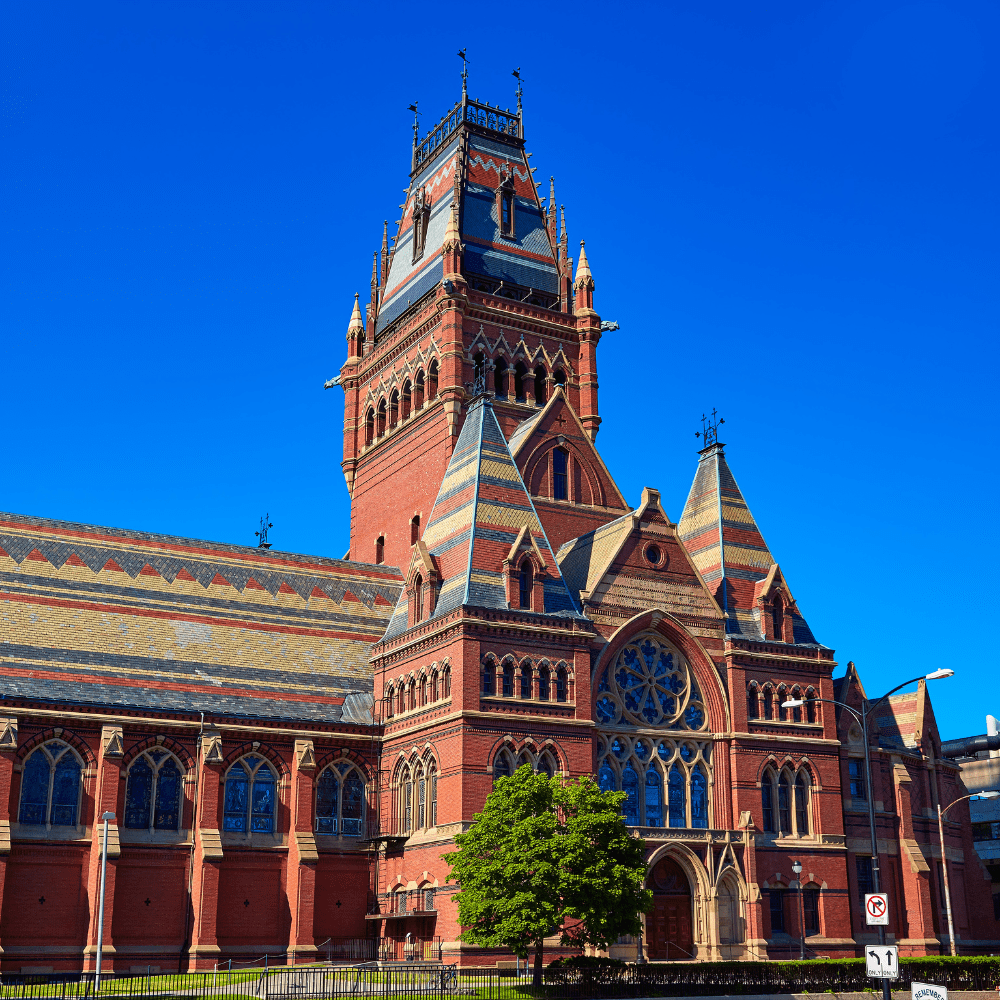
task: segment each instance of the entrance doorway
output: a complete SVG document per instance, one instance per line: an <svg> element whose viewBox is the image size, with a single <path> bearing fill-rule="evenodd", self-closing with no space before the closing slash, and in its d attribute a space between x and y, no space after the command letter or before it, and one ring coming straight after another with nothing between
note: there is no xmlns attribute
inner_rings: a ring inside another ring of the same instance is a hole
<svg viewBox="0 0 1000 1000"><path fill-rule="evenodd" d="M655 865L650 877L654 906L652 912L647 915L647 949L649 961L667 961L691 959L693 955L691 889L687 878L679 864L670 858L664 858Z"/></svg>

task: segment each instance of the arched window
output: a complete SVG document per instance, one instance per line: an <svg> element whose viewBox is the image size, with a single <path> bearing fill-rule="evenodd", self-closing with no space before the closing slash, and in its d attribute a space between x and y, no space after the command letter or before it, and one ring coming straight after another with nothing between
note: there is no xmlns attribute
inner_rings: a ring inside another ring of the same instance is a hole
<svg viewBox="0 0 1000 1000"><path fill-rule="evenodd" d="M792 830L791 809L791 792L789 779L787 773L783 771L779 776L778 785L778 798L779 830L780 834L791 834Z"/></svg>
<svg viewBox="0 0 1000 1000"><path fill-rule="evenodd" d="M407 686L407 706L410 711L417 707L416 697L417 691L415 678L411 678Z"/></svg>
<svg viewBox="0 0 1000 1000"><path fill-rule="evenodd" d="M401 406L400 419L404 421L410 416L412 403L412 386L410 381L406 380L403 385L401 397Z"/></svg>
<svg viewBox="0 0 1000 1000"><path fill-rule="evenodd" d="M384 536L379 536L375 542L375 564L382 564L384 561L384 547L385 541Z"/></svg>
<svg viewBox="0 0 1000 1000"><path fill-rule="evenodd" d="M813 688L809 688L806 694L805 704L806 712L806 718L809 723L813 723L817 722L817 706L815 690Z"/></svg>
<svg viewBox="0 0 1000 1000"><path fill-rule="evenodd" d="M800 707L796 707L791 710L791 721L799 724L802 720L801 705ZM802 696L800 688L797 686L792 689L791 696L791 700L802 700Z"/></svg>
<svg viewBox="0 0 1000 1000"><path fill-rule="evenodd" d="M559 667L556 673L556 699L559 703L567 701L568 681L567 670L563 667Z"/></svg>
<svg viewBox="0 0 1000 1000"><path fill-rule="evenodd" d="M429 400L436 399L438 392L439 371L437 359L431 361L428 367L427 396Z"/></svg>
<svg viewBox="0 0 1000 1000"><path fill-rule="evenodd" d="M622 770L622 790L626 793L627 797L622 807L626 825L639 825L639 778L630 761Z"/></svg>
<svg viewBox="0 0 1000 1000"><path fill-rule="evenodd" d="M568 481L567 477L568 461L567 452L561 448L555 448L552 452L553 496L556 500L568 500Z"/></svg>
<svg viewBox="0 0 1000 1000"><path fill-rule="evenodd" d="M645 825L649 827L663 827L663 787L662 776L656 764L650 764L646 771L645 784Z"/></svg>
<svg viewBox="0 0 1000 1000"><path fill-rule="evenodd" d="M418 830L426 828L427 782L426 775L422 766L419 763L416 768L416 792L417 798L416 807L416 827Z"/></svg>
<svg viewBox="0 0 1000 1000"><path fill-rule="evenodd" d="M765 721L771 721L773 718L773 690L770 685L765 685L763 689L763 717Z"/></svg>
<svg viewBox="0 0 1000 1000"><path fill-rule="evenodd" d="M405 682L401 680L399 683L398 696L398 712L402 713L406 711L406 693Z"/></svg>
<svg viewBox="0 0 1000 1000"><path fill-rule="evenodd" d="M392 718L395 713L395 701L396 697L394 687L390 685L386 688L384 700L386 704L386 714L387 718Z"/></svg>
<svg viewBox="0 0 1000 1000"><path fill-rule="evenodd" d="M532 609L533 573L532 565L530 559L526 558L522 562L520 567L519 582L519 606L523 609Z"/></svg>
<svg viewBox="0 0 1000 1000"><path fill-rule="evenodd" d="M747 715L748 719L757 719L759 712L759 694L757 686L755 682L751 682L748 688L747 695Z"/></svg>
<svg viewBox="0 0 1000 1000"><path fill-rule="evenodd" d="M128 829L177 831L180 827L181 809L182 771L174 757L164 750L156 748L140 755L131 765L127 775L126 794L123 826Z"/></svg>
<svg viewBox="0 0 1000 1000"><path fill-rule="evenodd" d="M451 680L450 667L445 667L443 674L443 691L442 698L448 698L451 696Z"/></svg>
<svg viewBox="0 0 1000 1000"><path fill-rule="evenodd" d="M566 378L564 370L560 368L556 368L553 373L553 380L555 385L562 386L566 386Z"/></svg>
<svg viewBox="0 0 1000 1000"><path fill-rule="evenodd" d="M819 906L820 890L818 886L812 885L803 888L802 893L805 929L805 936L813 936L820 934L819 919Z"/></svg>
<svg viewBox="0 0 1000 1000"><path fill-rule="evenodd" d="M316 783L316 800L315 833L328 835L361 836L362 832L365 794L365 782L358 769L347 761L341 761L324 769Z"/></svg>
<svg viewBox="0 0 1000 1000"><path fill-rule="evenodd" d="M685 779L679 763L675 762L670 770L668 780L668 791L669 825L673 828L683 828L687 826L686 817L685 788Z"/></svg>
<svg viewBox="0 0 1000 1000"><path fill-rule="evenodd" d="M779 642L783 641L784 622L784 610L782 598L780 593L775 595L772 607L772 633L775 641Z"/></svg>
<svg viewBox="0 0 1000 1000"><path fill-rule="evenodd" d="M777 694L777 717L779 721L788 721L788 710L783 707L784 703L788 700L788 694L786 686L782 684L778 687Z"/></svg>
<svg viewBox="0 0 1000 1000"><path fill-rule="evenodd" d="M509 777L512 772L510 756L506 750L501 749L497 754L494 761L493 773L494 781L496 781L503 777Z"/></svg>
<svg viewBox="0 0 1000 1000"><path fill-rule="evenodd" d="M387 412L385 399L382 399L379 404L377 414L377 433L378 437L382 437L386 431L386 418Z"/></svg>
<svg viewBox="0 0 1000 1000"><path fill-rule="evenodd" d="M412 516L410 523L410 544L413 545L419 540L420 518L419 514Z"/></svg>
<svg viewBox="0 0 1000 1000"><path fill-rule="evenodd" d="M762 814L762 829L766 832L777 832L777 826L775 814L774 788L775 784L773 773L769 770L765 770L762 777L761 784Z"/></svg>
<svg viewBox="0 0 1000 1000"><path fill-rule="evenodd" d="M428 784L429 794L428 817L428 826L432 827L436 827L437 823L437 789L438 777L435 763L431 761L428 768Z"/></svg>
<svg viewBox="0 0 1000 1000"><path fill-rule="evenodd" d="M546 401L546 371L544 367L540 365L534 369L534 400L537 405L543 405Z"/></svg>
<svg viewBox="0 0 1000 1000"><path fill-rule="evenodd" d="M425 707L428 703L428 684L426 675L421 677L420 686L420 705Z"/></svg>
<svg viewBox="0 0 1000 1000"><path fill-rule="evenodd" d="M704 773L700 765L696 765L691 772L690 776L691 798L691 827L696 828L708 828L707 781Z"/></svg>
<svg viewBox="0 0 1000 1000"><path fill-rule="evenodd" d="M615 772L606 760L601 765L598 772L598 783L601 791L613 791L617 789Z"/></svg>
<svg viewBox="0 0 1000 1000"><path fill-rule="evenodd" d="M423 370L419 370L415 376L413 390L413 407L414 411L418 411L423 408L424 402L425 379Z"/></svg>
<svg viewBox="0 0 1000 1000"><path fill-rule="evenodd" d="M373 408L369 407L366 417L365 424L365 444L370 445L374 439L375 433L375 412Z"/></svg>
<svg viewBox="0 0 1000 1000"><path fill-rule="evenodd" d="M431 699L435 702L440 699L439 673L436 669L432 671L431 680Z"/></svg>
<svg viewBox="0 0 1000 1000"><path fill-rule="evenodd" d="M413 784L412 775L407 767L403 774L403 780L401 783L401 794L403 800L401 804L402 832L409 835L413 829L412 821L413 821L412 809L413 805Z"/></svg>
<svg viewBox="0 0 1000 1000"><path fill-rule="evenodd" d="M520 697L523 699L532 699L532 682L533 678L532 667L530 663L526 662L522 664L520 671Z"/></svg>
<svg viewBox="0 0 1000 1000"><path fill-rule="evenodd" d="M488 659L483 663L482 678L482 694L486 696L491 696L495 694L495 665L492 659Z"/></svg>
<svg viewBox="0 0 1000 1000"><path fill-rule="evenodd" d="M423 620L423 585L422 576L418 574L415 578L413 587L414 599L414 622L417 623Z"/></svg>
<svg viewBox="0 0 1000 1000"><path fill-rule="evenodd" d="M809 813L809 785L804 775L800 772L796 778L794 788L796 832L798 836L806 836L810 834Z"/></svg>
<svg viewBox="0 0 1000 1000"><path fill-rule="evenodd" d="M550 696L550 671L548 666L542 665L539 669L539 700L548 701Z"/></svg>
<svg viewBox="0 0 1000 1000"><path fill-rule="evenodd" d="M502 696L510 698L514 697L514 680L515 668L513 662L507 662L503 665L502 678Z"/></svg>
<svg viewBox="0 0 1000 1000"><path fill-rule="evenodd" d="M82 784L82 763L74 750L67 744L58 740L53 740L35 749L26 760L22 772L19 821L23 825L77 827Z"/></svg>
<svg viewBox="0 0 1000 1000"><path fill-rule="evenodd" d="M225 782L223 831L228 832L274 834L276 777L269 765L263 758L256 755L248 755L235 763L228 771Z"/></svg>
<svg viewBox="0 0 1000 1000"><path fill-rule="evenodd" d="M507 395L507 374L508 366L506 361L502 355L495 360L494 379L494 392L497 398L505 399Z"/></svg>
<svg viewBox="0 0 1000 1000"><path fill-rule="evenodd" d="M519 769L525 766L531 767L534 771L534 763L531 754L526 750L521 752L516 762L515 769Z"/></svg>
<svg viewBox="0 0 1000 1000"><path fill-rule="evenodd" d="M538 773L543 773L552 779L557 769L555 762L550 753L546 751L539 757L537 769Z"/></svg>
<svg viewBox="0 0 1000 1000"><path fill-rule="evenodd" d="M527 373L527 367L520 361L515 365L514 372L514 391L516 400L522 403L525 399L525 377Z"/></svg>
<svg viewBox="0 0 1000 1000"><path fill-rule="evenodd" d="M399 418L399 395L397 390L393 390L389 403L389 412L388 419L389 427L393 428L397 426Z"/></svg>
<svg viewBox="0 0 1000 1000"><path fill-rule="evenodd" d="M475 354L473 358L473 377L474 381L480 378L485 378L485 370L486 362L485 355L480 351Z"/></svg>

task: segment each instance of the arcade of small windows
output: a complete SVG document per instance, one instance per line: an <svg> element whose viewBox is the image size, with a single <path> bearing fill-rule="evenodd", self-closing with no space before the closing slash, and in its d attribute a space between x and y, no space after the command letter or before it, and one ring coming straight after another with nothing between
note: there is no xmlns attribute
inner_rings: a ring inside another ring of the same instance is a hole
<svg viewBox="0 0 1000 1000"><path fill-rule="evenodd" d="M439 371L437 360L433 359L428 366L426 377L422 369L417 372L412 382L408 379L403 383L402 390L394 389L387 398L383 397L377 404L369 406L365 418L365 447L369 446L410 417L424 408L425 403L437 398Z"/></svg>
<svg viewBox="0 0 1000 1000"><path fill-rule="evenodd" d="M535 773L543 773L552 778L557 772L558 768L555 757L551 751L545 750L536 755L526 748L516 755L508 748L501 748L495 755L493 765L493 780L496 781L503 777L509 777L520 768L525 765L530 766Z"/></svg>
<svg viewBox="0 0 1000 1000"><path fill-rule="evenodd" d="M391 718L399 714L428 706L451 697L451 673L449 665L435 666L417 676L412 676L388 683L385 689L386 718Z"/></svg>
<svg viewBox="0 0 1000 1000"><path fill-rule="evenodd" d="M59 827L74 827L78 825L82 787L83 762L72 747L59 740L52 740L35 749L25 761L22 769L20 803L18 816L20 824L28 826Z"/></svg>
<svg viewBox="0 0 1000 1000"><path fill-rule="evenodd" d="M482 696L565 703L568 699L569 676L566 664L561 662L553 668L548 661L543 660L536 663L527 658L517 665L511 656L505 657L499 667L493 655L487 655L483 662L481 692Z"/></svg>
<svg viewBox="0 0 1000 1000"><path fill-rule="evenodd" d="M223 832L273 835L275 831L276 797L277 777L268 762L260 756L252 754L240 759L232 765L226 775L225 782Z"/></svg>
<svg viewBox="0 0 1000 1000"><path fill-rule="evenodd" d="M812 785L810 775L804 767L795 772L786 767L777 772L773 767L767 767L761 778L762 831L785 837L804 837L812 835L810 795Z"/></svg>
<svg viewBox="0 0 1000 1000"><path fill-rule="evenodd" d="M522 403L533 403L537 406L544 406L549 396L549 387L550 377L544 364L538 364L531 370L523 360L517 361L512 368L510 362L502 355L498 355L492 362L492 389L496 398L502 400L512 400ZM480 351L475 354L472 359L474 377L489 373L486 355ZM552 371L551 384L566 387L568 383L565 369L558 367Z"/></svg>
<svg viewBox="0 0 1000 1000"><path fill-rule="evenodd" d="M801 686L793 685L790 689L787 685L766 682L761 685L756 681L750 681L747 690L747 716L749 720L790 722L815 724L820 721L818 713L819 705L814 687L808 687L803 695ZM787 710L781 706L788 700L803 700L805 705Z"/></svg>
<svg viewBox="0 0 1000 1000"><path fill-rule="evenodd" d="M183 770L176 758L163 749L155 748L143 753L135 759L128 769L123 825L125 829L155 831L176 831L180 829L182 794Z"/></svg>
<svg viewBox="0 0 1000 1000"><path fill-rule="evenodd" d="M598 741L598 784L602 790L625 791L627 798L621 807L626 824L636 826L682 828L709 828L710 745L705 742L605 734Z"/></svg>
<svg viewBox="0 0 1000 1000"><path fill-rule="evenodd" d="M432 758L402 764L397 772L396 779L396 788L398 831L401 835L408 835L437 826L437 796L438 774L436 761Z"/></svg>
<svg viewBox="0 0 1000 1000"><path fill-rule="evenodd" d="M337 835L349 837L361 837L363 830L365 799L365 780L358 768L346 760L340 760L323 769L316 782L315 805L315 833L323 835Z"/></svg>

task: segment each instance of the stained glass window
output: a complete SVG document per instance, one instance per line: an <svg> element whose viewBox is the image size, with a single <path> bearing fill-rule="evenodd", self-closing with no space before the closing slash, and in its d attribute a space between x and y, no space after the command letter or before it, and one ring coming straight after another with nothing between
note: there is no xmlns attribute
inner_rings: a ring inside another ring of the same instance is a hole
<svg viewBox="0 0 1000 1000"><path fill-rule="evenodd" d="M761 790L763 821L763 830L766 832L776 832L774 813L774 801L772 779L770 773L765 773L762 779Z"/></svg>
<svg viewBox="0 0 1000 1000"><path fill-rule="evenodd" d="M141 756L129 769L127 778L126 801L124 819L124 828L147 830L150 824L151 803L153 780L153 770L148 760Z"/></svg>
<svg viewBox="0 0 1000 1000"><path fill-rule="evenodd" d="M622 790L626 793L627 797L622 807L626 825L639 825L639 781L637 773L629 762L624 768L622 774Z"/></svg>
<svg viewBox="0 0 1000 1000"><path fill-rule="evenodd" d="M778 786L778 800L779 828L780 832L786 834L791 833L791 810L789 781L787 775L782 773L779 779Z"/></svg>
<svg viewBox="0 0 1000 1000"><path fill-rule="evenodd" d="M327 768L322 773L317 781L316 794L316 833L331 835L336 833L338 829L337 816L337 809L340 785L338 772L331 768Z"/></svg>
<svg viewBox="0 0 1000 1000"><path fill-rule="evenodd" d="M417 828L422 830L425 826L426 810L426 778L421 774L417 784L418 791L417 792L418 799L417 804Z"/></svg>
<svg viewBox="0 0 1000 1000"><path fill-rule="evenodd" d="M495 668L492 660L488 660L484 663L483 670L483 678L482 691L483 695L489 696L495 694Z"/></svg>
<svg viewBox="0 0 1000 1000"><path fill-rule="evenodd" d="M249 776L242 763L237 762L229 771L225 785L224 810L224 831L235 832L247 832L247 809Z"/></svg>
<svg viewBox="0 0 1000 1000"><path fill-rule="evenodd" d="M268 764L258 756L250 755L233 765L226 777L224 804L224 830L229 832L270 834L274 833L276 779Z"/></svg>
<svg viewBox="0 0 1000 1000"><path fill-rule="evenodd" d="M651 764L647 769L645 781L645 825L651 827L663 827L663 794L662 777L657 767Z"/></svg>
<svg viewBox="0 0 1000 1000"><path fill-rule="evenodd" d="M129 768L127 776L124 828L132 829L177 831L180 827L182 781L183 773L172 756L162 749L154 749L140 755Z"/></svg>
<svg viewBox="0 0 1000 1000"><path fill-rule="evenodd" d="M685 779L679 764L675 762L670 771L668 781L669 826L673 828L682 828L687 827L685 801Z"/></svg>
<svg viewBox="0 0 1000 1000"><path fill-rule="evenodd" d="M496 756L494 763L494 781L504 777L509 777L511 774L511 768L510 759L506 751L501 750Z"/></svg>
<svg viewBox="0 0 1000 1000"><path fill-rule="evenodd" d="M346 836L361 836L364 805L365 784L361 775L356 769L352 769L347 774L343 782L341 817L341 832Z"/></svg>
<svg viewBox="0 0 1000 1000"><path fill-rule="evenodd" d="M528 663L521 666L520 677L520 697L523 699L531 699L532 695L532 668Z"/></svg>
<svg viewBox="0 0 1000 1000"><path fill-rule="evenodd" d="M796 779L794 788L797 835L805 836L809 833L808 810L808 788L804 778L801 774Z"/></svg>
<svg viewBox="0 0 1000 1000"><path fill-rule="evenodd" d="M691 773L690 779L691 793L691 826L695 828L708 828L707 792L707 782L704 774L700 766L696 766Z"/></svg>
<svg viewBox="0 0 1000 1000"><path fill-rule="evenodd" d="M542 666L539 671L539 699L545 701L549 700L550 680L550 672L548 667Z"/></svg>
<svg viewBox="0 0 1000 1000"><path fill-rule="evenodd" d="M556 700L564 703L567 699L567 673L564 668L560 668L557 672L556 677Z"/></svg>
<svg viewBox="0 0 1000 1000"><path fill-rule="evenodd" d="M514 681L514 665L509 663L504 665L503 670L503 686L502 693L503 697L513 697Z"/></svg>
<svg viewBox="0 0 1000 1000"><path fill-rule="evenodd" d="M20 811L19 818L20 823L28 825L44 825L47 818L49 791L51 780L51 767L50 760L44 752L37 750L29 757L23 768Z"/></svg>
<svg viewBox="0 0 1000 1000"><path fill-rule="evenodd" d="M251 818L251 831L269 834L273 832L274 816L275 778L269 768L263 766L255 774L253 784Z"/></svg>
<svg viewBox="0 0 1000 1000"><path fill-rule="evenodd" d="M81 786L82 764L68 745L60 741L50 741L37 749L30 755L23 767L19 821L27 825L76 826Z"/></svg>
<svg viewBox="0 0 1000 1000"><path fill-rule="evenodd" d="M616 790L615 772L606 761L601 766L598 773L598 783L601 791L612 791Z"/></svg>

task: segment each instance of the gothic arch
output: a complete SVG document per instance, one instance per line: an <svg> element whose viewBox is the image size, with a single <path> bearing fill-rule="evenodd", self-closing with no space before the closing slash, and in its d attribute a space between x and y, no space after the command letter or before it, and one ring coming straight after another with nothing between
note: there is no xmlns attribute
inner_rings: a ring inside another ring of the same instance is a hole
<svg viewBox="0 0 1000 1000"><path fill-rule="evenodd" d="M281 784L290 774L287 764L275 750L266 744L254 741L244 743L230 751L223 761L222 767L223 773L227 773L234 763L244 756L255 755L264 758L270 762L277 775L278 780Z"/></svg>
<svg viewBox="0 0 1000 1000"><path fill-rule="evenodd" d="M97 766L97 759L86 742L71 731L57 727L47 729L37 734L18 747L16 758L19 764L23 764L32 751L42 744L57 740L67 744L74 749L81 760L85 771Z"/></svg>
<svg viewBox="0 0 1000 1000"><path fill-rule="evenodd" d="M195 765L194 759L185 747L170 737L151 736L132 745L123 757L121 770L126 771L133 761L144 752L151 749L161 748L172 754L184 768L185 772L190 771Z"/></svg>
<svg viewBox="0 0 1000 1000"><path fill-rule="evenodd" d="M536 482L536 473L543 470L549 454L554 449L559 447L571 454L580 468L590 494L590 498L577 498L576 502L586 502L601 506L607 506L607 497L602 480L589 457L572 441L568 439L559 440L560 436L552 435L536 445L524 462L522 478L529 487L533 495L537 495L540 483Z"/></svg>

